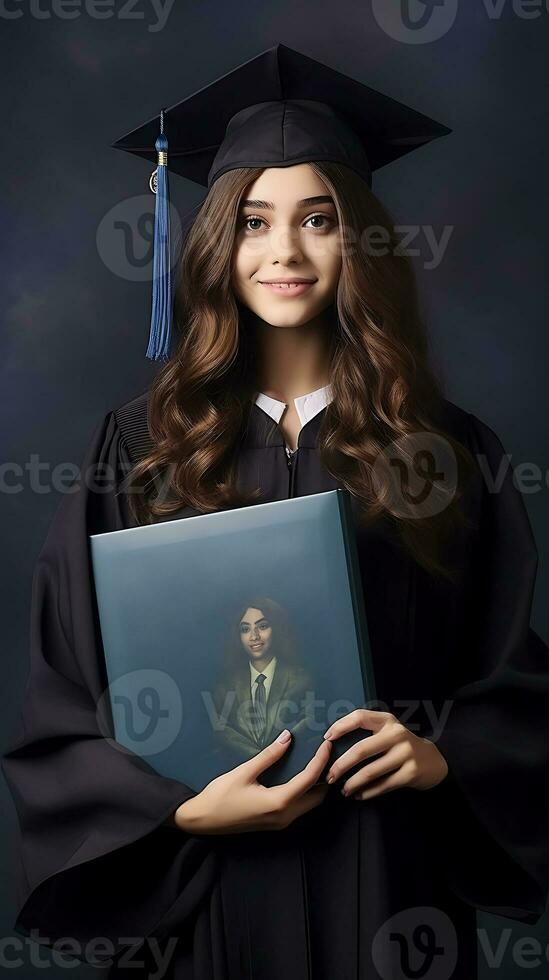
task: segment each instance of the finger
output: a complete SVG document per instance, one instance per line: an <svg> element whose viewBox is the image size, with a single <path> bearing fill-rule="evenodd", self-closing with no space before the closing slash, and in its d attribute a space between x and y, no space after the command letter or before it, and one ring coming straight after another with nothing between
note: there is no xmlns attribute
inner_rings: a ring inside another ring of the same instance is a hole
<svg viewBox="0 0 549 980"><path fill-rule="evenodd" d="M244 771L252 782L257 780L258 776L268 768L284 754L292 743L291 731L290 736L286 741L280 741L280 737L285 733L282 731L276 739L262 749L252 758L241 764L240 769Z"/></svg>
<svg viewBox="0 0 549 980"><path fill-rule="evenodd" d="M283 805L289 804L292 799L299 797L316 784L329 759L332 744L323 740L313 757L301 771L280 786L274 788L270 791L280 797Z"/></svg>
<svg viewBox="0 0 549 980"><path fill-rule="evenodd" d="M405 788L408 784L408 779L402 767L400 769L384 777L376 784L366 789L362 789L353 794L353 798L359 800L366 800L386 793L399 788Z"/></svg>
<svg viewBox="0 0 549 980"><path fill-rule="evenodd" d="M343 734L358 728L362 728L377 732L390 720L396 720L392 714L379 710L360 708L351 712L339 719L330 726L324 734L324 739L331 739L340 737Z"/></svg>
<svg viewBox="0 0 549 980"><path fill-rule="evenodd" d="M388 751L395 743L397 726L385 726L380 732L365 737L352 746L333 762L327 775L329 782L334 782L360 761L370 758L380 753Z"/></svg>
<svg viewBox="0 0 549 980"><path fill-rule="evenodd" d="M395 746L381 758L373 762L367 764L345 782L342 787L342 791L345 791L345 795L353 795L357 790L369 788L375 781L398 769L407 761L408 755L403 746Z"/></svg>

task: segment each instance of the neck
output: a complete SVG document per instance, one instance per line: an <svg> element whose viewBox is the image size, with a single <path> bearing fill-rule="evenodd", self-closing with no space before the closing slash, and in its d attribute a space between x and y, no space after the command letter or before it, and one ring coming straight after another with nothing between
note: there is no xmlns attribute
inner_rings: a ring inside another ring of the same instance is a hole
<svg viewBox="0 0 549 980"><path fill-rule="evenodd" d="M255 334L255 346L257 353L257 389L288 404L294 398L330 384L331 376L330 367L332 358L334 334L333 314L330 310L297 327L276 327L249 311L249 319Z"/></svg>

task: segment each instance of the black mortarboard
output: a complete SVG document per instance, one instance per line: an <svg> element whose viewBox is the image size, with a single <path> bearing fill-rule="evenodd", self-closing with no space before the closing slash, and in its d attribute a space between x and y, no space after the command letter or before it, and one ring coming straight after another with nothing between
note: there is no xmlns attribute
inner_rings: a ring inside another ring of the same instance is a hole
<svg viewBox="0 0 549 980"><path fill-rule="evenodd" d="M371 188L372 172L451 130L409 107L282 44L277 44L161 113L160 133L158 137L158 116L111 144L158 164L150 183L156 194L153 307L148 355L154 359L168 357L171 321L171 304L167 170L210 188L217 177L233 168L287 166L318 160L342 162L361 175Z"/></svg>

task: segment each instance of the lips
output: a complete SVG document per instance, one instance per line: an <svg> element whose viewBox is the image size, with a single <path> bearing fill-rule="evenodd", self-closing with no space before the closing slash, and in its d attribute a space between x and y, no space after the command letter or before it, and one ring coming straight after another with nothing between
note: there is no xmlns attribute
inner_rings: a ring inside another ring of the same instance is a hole
<svg viewBox="0 0 549 980"><path fill-rule="evenodd" d="M299 281L301 282L289 283L260 282L260 284L265 288L279 295L290 296L297 296L302 294L311 288L314 282L310 281Z"/></svg>

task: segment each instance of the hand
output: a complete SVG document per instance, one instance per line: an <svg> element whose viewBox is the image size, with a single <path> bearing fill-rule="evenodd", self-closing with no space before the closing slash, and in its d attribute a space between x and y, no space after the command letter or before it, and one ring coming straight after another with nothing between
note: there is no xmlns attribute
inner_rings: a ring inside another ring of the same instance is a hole
<svg viewBox="0 0 549 980"><path fill-rule="evenodd" d="M180 805L174 814L175 825L192 834L220 834L283 829L304 813L321 803L328 792L327 784L315 785L328 762L331 750L331 743L324 741L304 769L280 786L266 787L257 781L260 774L282 757L291 742L291 736L289 732L286 741L276 740L239 766L215 778L198 794Z"/></svg>
<svg viewBox="0 0 549 980"><path fill-rule="evenodd" d="M362 727L374 733L364 738L347 750L332 765L327 774L327 782L332 783L362 760L381 753L381 757L365 765L345 782L341 791L344 796L352 795L354 799L364 800L397 788L408 787L420 790L430 789L442 781L449 771L445 758L429 739L417 736L399 722L393 714L379 710L357 709L335 722L325 733L324 739L336 739L345 733Z"/></svg>

